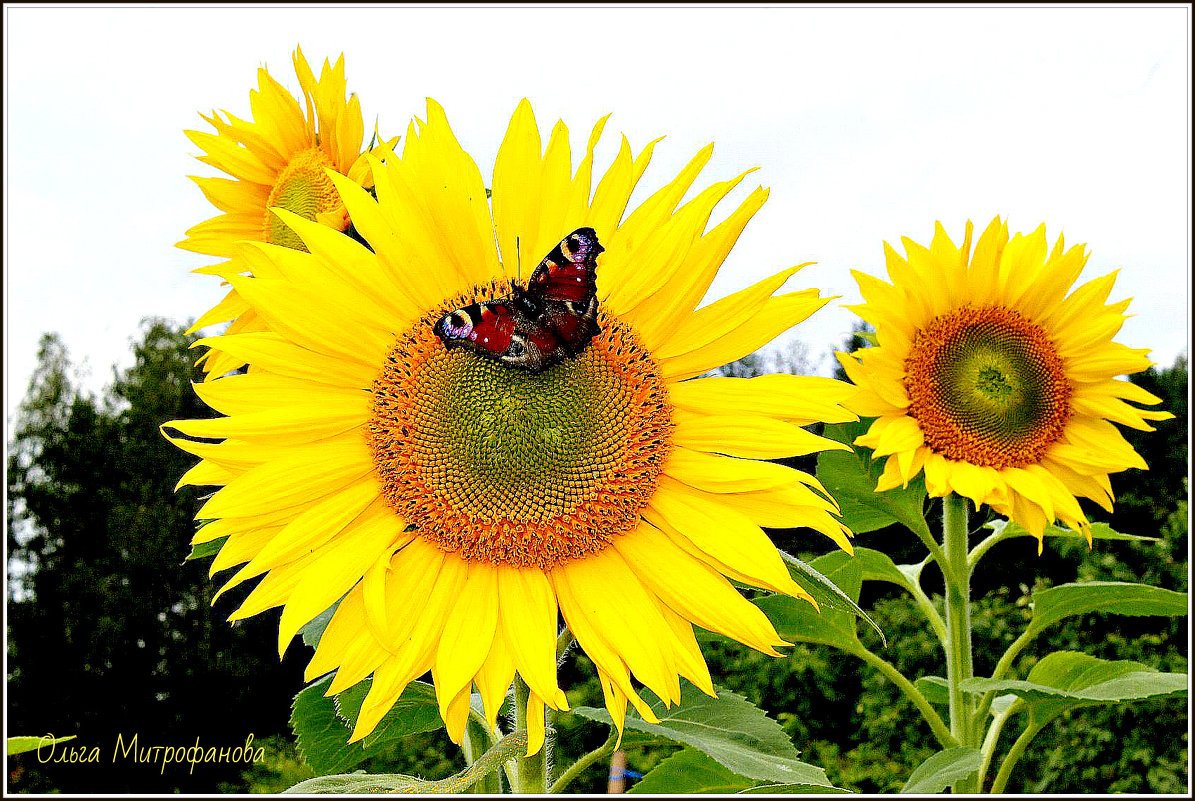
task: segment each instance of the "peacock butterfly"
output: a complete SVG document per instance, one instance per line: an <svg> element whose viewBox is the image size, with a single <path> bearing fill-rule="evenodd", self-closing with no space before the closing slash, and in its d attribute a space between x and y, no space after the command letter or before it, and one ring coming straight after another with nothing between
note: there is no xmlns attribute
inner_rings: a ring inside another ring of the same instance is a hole
<svg viewBox="0 0 1195 801"><path fill-rule="evenodd" d="M463 347L512 367L536 374L568 357L578 356L597 333L596 258L604 250L593 228L583 227L575 230L554 247L533 272L526 288L514 284L509 296L486 302L479 302L447 313L436 322L433 330L449 349Z"/></svg>

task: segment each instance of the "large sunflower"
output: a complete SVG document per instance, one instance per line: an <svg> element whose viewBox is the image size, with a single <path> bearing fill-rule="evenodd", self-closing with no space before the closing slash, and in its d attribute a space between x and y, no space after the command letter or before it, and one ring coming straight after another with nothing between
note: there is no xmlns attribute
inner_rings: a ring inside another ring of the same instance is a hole
<svg viewBox="0 0 1195 801"><path fill-rule="evenodd" d="M935 497L955 492L1021 523L1040 540L1047 524L1057 520L1090 534L1088 521L1076 498L1087 497L1111 512L1113 498L1108 473L1147 466L1112 423L1152 431L1146 420L1167 419L1170 413L1139 409L1126 403L1157 404L1161 399L1118 377L1148 368L1148 349L1132 349L1111 340L1123 323L1129 300L1106 305L1116 273L1090 281L1068 294L1087 260L1083 245L1065 249L1061 235L1049 251L1043 224L1033 234L1009 237L1007 226L996 217L971 250L973 226L968 222L963 247L956 247L939 224L929 249L905 238L906 259L884 246L891 284L855 271L865 303L850 308L876 327L877 346L837 356L858 390L846 404L861 416L878 418L856 442L888 458L876 491L906 484L923 470L928 491Z"/></svg>
<svg viewBox="0 0 1195 801"><path fill-rule="evenodd" d="M250 93L251 121L242 120L225 111L226 121L214 110L210 116L201 115L217 132L186 131L187 136L205 152L196 158L228 174L231 178L192 177L209 201L223 213L191 228L177 246L197 253L226 258L224 262L199 268L195 272L227 276L243 272L247 266L235 256L239 242L250 240L303 249L303 242L271 209L281 208L339 231L347 230L349 217L327 169L348 177L355 185L372 185L368 160L362 150L364 127L360 104L355 94L347 98L343 54L333 66L325 59L318 81L298 47L292 57L306 109L262 67L258 70L259 89ZM228 333L265 330L251 306L234 290L197 320L192 330L234 319ZM241 365L227 355L215 353L205 359L205 368L213 377ZM391 151L398 138L376 145L370 153L379 157Z"/></svg>
<svg viewBox="0 0 1195 801"><path fill-rule="evenodd" d="M696 310L729 249L768 193L757 188L720 224L704 231L712 210L743 178L717 183L677 207L712 153L704 148L678 176L624 218L624 210L653 148L633 157L627 141L591 195L592 158L604 121L597 123L574 175L566 127L558 122L544 152L529 103L520 103L496 158L490 207L481 173L454 137L441 108L429 100L427 120L409 128L401 158L372 160L377 200L349 178L328 172L372 251L334 230L280 210L307 250L253 244L243 252L255 276L229 278L270 331L217 336L198 343L250 365L248 372L195 386L202 399L228 417L167 423L184 436L225 439L218 445L171 439L203 459L179 484L223 485L200 509L198 543L226 537L211 571L246 563L223 589L265 574L232 619L282 605L278 646L283 650L300 628L343 596L306 672L309 679L336 670L329 694L374 676L352 738L368 735L410 681L431 670L448 734L459 743L475 683L492 724L516 670L530 687L531 754L543 743L543 705L568 708L555 676L558 612L597 667L608 708L621 730L628 701L652 721L631 677L669 703L679 701L679 676L714 692L691 624L719 632L771 655L782 642L769 622L727 579L807 599L760 526L812 527L849 550L848 534L814 477L766 460L837 447L800 426L855 418L839 404L852 388L830 379L779 375L749 379L697 376L754 350L825 304L814 289L774 295L797 266ZM605 249L597 268L600 331L584 351L535 375L441 343L432 326L448 310L506 295L567 233L591 226Z"/></svg>

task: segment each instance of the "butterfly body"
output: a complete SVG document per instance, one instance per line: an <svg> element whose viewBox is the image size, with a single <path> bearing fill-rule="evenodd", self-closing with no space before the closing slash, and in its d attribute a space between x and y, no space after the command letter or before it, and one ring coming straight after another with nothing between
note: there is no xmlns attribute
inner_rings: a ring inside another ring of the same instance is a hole
<svg viewBox="0 0 1195 801"><path fill-rule="evenodd" d="M592 228L579 228L568 235L546 256L533 273L526 288L515 284L509 296L486 302L475 303L447 313L435 325L433 330L448 348L466 348L511 367L537 374L552 365L581 353L597 333L596 258L603 250Z"/></svg>

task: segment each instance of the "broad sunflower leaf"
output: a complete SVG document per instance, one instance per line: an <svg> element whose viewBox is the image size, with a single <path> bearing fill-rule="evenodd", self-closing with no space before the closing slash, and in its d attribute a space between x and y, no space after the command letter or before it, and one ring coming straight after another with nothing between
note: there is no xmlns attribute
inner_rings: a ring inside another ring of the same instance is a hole
<svg viewBox="0 0 1195 801"><path fill-rule="evenodd" d="M661 723L649 723L628 710L625 728L646 732L699 750L733 773L760 782L783 784L805 784L829 787L830 783L823 769L798 760L799 753L778 722L741 696L721 688L716 688L719 698L711 698L690 684L682 684L681 703L668 710L663 702L643 692ZM604 708L577 707L571 710L574 714L612 726L610 715Z"/></svg>
<svg viewBox="0 0 1195 801"><path fill-rule="evenodd" d="M368 774L362 771L358 773L322 776L306 780L284 791L287 794L348 794L381 793L400 793L419 794L427 791L428 786L434 783L418 778L400 774Z"/></svg>
<svg viewBox="0 0 1195 801"><path fill-rule="evenodd" d="M866 621L877 633L886 646L886 638L882 630L857 604L858 592L853 597L818 570L803 561L780 550L781 555L788 567L790 574L797 583L814 597L822 611L829 609L848 612ZM863 578L866 579L867 564L860 562L865 572ZM856 549L855 555L857 559L861 549Z"/></svg>
<svg viewBox="0 0 1195 801"><path fill-rule="evenodd" d="M1179 616L1187 614L1188 604L1187 594L1147 585L1123 582L1085 582L1060 585L1033 593L1032 615L1029 626L1031 630L1038 631L1069 616L1098 612L1131 616Z"/></svg>
<svg viewBox="0 0 1195 801"><path fill-rule="evenodd" d="M856 437L866 433L871 421L866 420L824 426L824 436L852 446L852 452L834 451L823 452L818 455L816 473L819 480L839 503L844 524L857 534L879 529L898 522L914 530L925 529L923 509L926 493L923 476L919 475L905 488L897 488L881 493L875 491L878 480L884 470L882 462L871 458L871 450L851 444Z"/></svg>
<svg viewBox="0 0 1195 801"><path fill-rule="evenodd" d="M201 559L215 557L229 537L223 537L218 539L209 541L192 546L192 549L184 561L191 561Z"/></svg>
<svg viewBox="0 0 1195 801"><path fill-rule="evenodd" d="M790 642L799 641L825 644L853 652L859 647L854 614L828 604L818 611L805 601L778 594L774 594L753 600L769 618L782 638ZM862 565L841 551L820 556L812 562L812 568L825 577L843 592L856 608L862 582Z"/></svg>
<svg viewBox="0 0 1195 801"><path fill-rule="evenodd" d="M914 584L921 571L926 563L911 565L896 565L890 557L879 551L866 548L856 548L854 558L858 560L863 571L862 576L862 581L882 581L896 585L910 592L914 592Z"/></svg>
<svg viewBox="0 0 1195 801"><path fill-rule="evenodd" d="M299 633L304 643L310 647L317 648L323 633L341 601L337 600L334 604L300 629Z"/></svg>
<svg viewBox="0 0 1195 801"><path fill-rule="evenodd" d="M999 680L972 678L961 683L962 689L973 694L994 691L1016 695L1025 701L1034 720L1041 724L1071 708L1155 698L1180 697L1187 695L1188 674L1162 673L1149 666L1128 660L1105 660L1078 652L1058 651L1046 656L1032 668L1025 680Z"/></svg>
<svg viewBox="0 0 1195 801"><path fill-rule="evenodd" d="M768 793L802 794L815 793L842 793L847 791L843 789L821 784L763 784L732 772L710 757L696 749L687 748L670 756L661 762L628 790L627 794L679 794L712 793L723 794Z"/></svg>
<svg viewBox="0 0 1195 801"><path fill-rule="evenodd" d="M58 738L53 738L47 735L42 737L32 736L15 736L6 738L6 755L11 756L36 750L42 747L47 747L75 739L75 735Z"/></svg>
<svg viewBox="0 0 1195 801"><path fill-rule="evenodd" d="M949 706L949 685L945 678L938 676L926 676L914 680L914 687L932 704L943 706Z"/></svg>
<svg viewBox="0 0 1195 801"><path fill-rule="evenodd" d="M1091 527L1091 533L1093 540L1118 540L1127 541L1158 542L1159 538L1121 533L1114 530L1106 523L1094 523ZM1029 531L1017 523L1002 519L988 521L985 526L1000 534L1000 541L1017 537L1034 537ZM1048 525L1044 532L1044 537L1084 538L1082 532L1055 525Z"/></svg>
<svg viewBox="0 0 1195 801"><path fill-rule="evenodd" d="M359 743L347 744L352 732L336 714L333 699L323 696L332 677L326 677L307 686L295 696L290 717L290 726L296 737L299 754L317 773L324 774L346 770L363 761L367 756Z"/></svg>
<svg viewBox="0 0 1195 801"><path fill-rule="evenodd" d="M900 793L933 794L941 793L946 787L976 774L981 765L982 757L980 750L970 747L959 747L945 750L934 754L914 769L905 785L901 789Z"/></svg>
<svg viewBox="0 0 1195 801"><path fill-rule="evenodd" d="M382 747L412 734L437 730L445 725L440 717L434 686L426 682L412 681L371 733L361 741L367 750ZM355 726L362 704L372 684L372 679L366 679L334 696L336 713L350 728Z"/></svg>
<svg viewBox="0 0 1195 801"><path fill-rule="evenodd" d="M408 735L437 729L442 726L432 687L421 682L413 682L370 735L356 743L349 743L353 725L369 686L369 679L331 698L324 696L332 677L325 677L309 685L296 695L289 724L297 738L300 753L313 770L321 774L331 774L345 771L359 764L386 746ZM333 792L313 790L309 792Z"/></svg>

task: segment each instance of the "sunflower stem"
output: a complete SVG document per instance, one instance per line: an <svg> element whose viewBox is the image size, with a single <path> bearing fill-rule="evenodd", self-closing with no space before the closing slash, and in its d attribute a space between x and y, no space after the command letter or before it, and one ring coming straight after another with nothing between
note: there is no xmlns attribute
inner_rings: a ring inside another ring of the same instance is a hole
<svg viewBox="0 0 1195 801"><path fill-rule="evenodd" d="M1027 727L1016 740L1005 757L991 787L991 794L1002 794L1014 767L1024 753L1032 739L1044 728L1045 723L1038 723L1031 720Z"/></svg>
<svg viewBox="0 0 1195 801"><path fill-rule="evenodd" d="M1017 657L1026 646L1037 636L1038 632L1031 627L1026 630L1012 643L998 662L991 676L993 680L1003 679ZM980 700L977 716L981 721L987 715L996 695L996 691L987 691Z"/></svg>
<svg viewBox="0 0 1195 801"><path fill-rule="evenodd" d="M893 665L867 649L861 647L852 653L876 669L898 687L920 712L943 749L958 747L959 743L945 724L937 712L919 690Z"/></svg>
<svg viewBox="0 0 1195 801"><path fill-rule="evenodd" d="M975 780L976 791L981 791L1003 728L1009 719L1021 710L1024 702L1018 699L1001 712L994 714L992 723L989 727L981 748L982 759L980 768Z"/></svg>
<svg viewBox="0 0 1195 801"><path fill-rule="evenodd" d="M910 591L915 602L932 628L943 648L947 647L948 634L946 624L930 599L920 585L920 580L919 576L911 582Z"/></svg>
<svg viewBox="0 0 1195 801"><path fill-rule="evenodd" d="M582 756L561 775L552 785L549 792L553 794L562 793L569 784L586 769L596 762L603 759L613 751L618 739L617 729L612 727L608 739L596 749Z"/></svg>
<svg viewBox="0 0 1195 801"><path fill-rule="evenodd" d="M914 532L927 548L931 556L938 565L941 571L945 574L953 569L943 549L935 540L929 526L921 519L918 525L910 525L910 529Z"/></svg>
<svg viewBox="0 0 1195 801"><path fill-rule="evenodd" d="M558 665L566 654L569 648L575 640L574 635L566 625L559 633L556 646L556 656Z"/></svg>
<svg viewBox="0 0 1195 801"><path fill-rule="evenodd" d="M494 738L487 728L484 718L480 723L471 715L466 727L465 735L462 745L467 765L472 767L483 757L494 744ZM500 770L494 770L483 775L471 789L472 793L495 794L502 792L499 776Z"/></svg>
<svg viewBox="0 0 1195 801"><path fill-rule="evenodd" d="M946 605L948 636L947 659L951 733L961 746L978 746L973 725L974 705L971 696L962 690L961 683L973 676L970 610L970 567L968 563L968 513L965 499L955 494L950 494L944 499L943 514L944 553L947 563L943 571L946 587ZM970 792L972 782L965 780L954 784L954 792Z"/></svg>
<svg viewBox="0 0 1195 801"><path fill-rule="evenodd" d="M546 741L537 753L531 756L520 756L517 763L516 778L517 785L513 790L518 794L545 794L547 790L547 764L545 755L548 745ZM516 731L529 732L528 705L530 694L530 689L521 676L515 675L515 699ZM540 721L540 727L546 724ZM551 736L549 731L545 736Z"/></svg>

